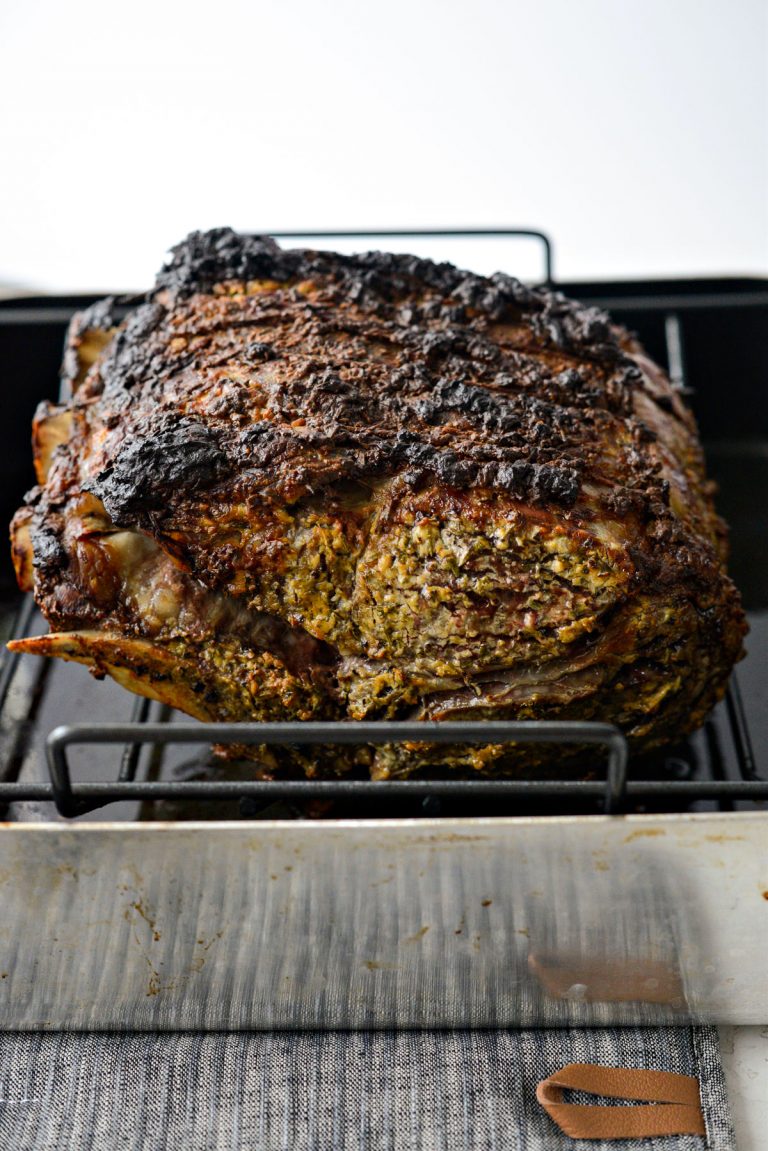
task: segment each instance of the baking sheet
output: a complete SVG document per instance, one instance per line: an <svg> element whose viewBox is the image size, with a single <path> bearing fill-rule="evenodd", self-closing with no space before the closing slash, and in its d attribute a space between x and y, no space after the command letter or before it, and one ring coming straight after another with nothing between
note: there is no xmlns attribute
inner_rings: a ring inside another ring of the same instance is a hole
<svg viewBox="0 0 768 1151"><path fill-rule="evenodd" d="M153 1029L463 1027L709 1022L764 1023L768 1001L768 866L764 814L728 813L696 815L513 819L152 824L6 825L0 830L0 882L4 914L0 926L0 1028Z"/></svg>

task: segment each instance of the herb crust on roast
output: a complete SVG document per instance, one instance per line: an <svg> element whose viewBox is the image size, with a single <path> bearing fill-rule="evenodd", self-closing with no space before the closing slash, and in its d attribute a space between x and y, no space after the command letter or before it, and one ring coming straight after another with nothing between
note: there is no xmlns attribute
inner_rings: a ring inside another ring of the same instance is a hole
<svg viewBox="0 0 768 1151"><path fill-rule="evenodd" d="M52 632L12 644L13 649L77 660L131 688L204 720L415 719L595 719L619 724L637 751L658 747L695 729L722 695L746 629L739 597L724 568L724 527L716 515L693 418L661 370L603 313L500 274L487 278L410 256L282 250L271 240L222 230L193 234L173 251L152 292L118 323L108 300L72 322L64 364L65 402L41 405L33 422L37 482L11 526L19 586L33 592ZM262 753L260 771L322 774L364 768L377 778L404 776L419 768L514 773L532 749L408 746Z"/></svg>

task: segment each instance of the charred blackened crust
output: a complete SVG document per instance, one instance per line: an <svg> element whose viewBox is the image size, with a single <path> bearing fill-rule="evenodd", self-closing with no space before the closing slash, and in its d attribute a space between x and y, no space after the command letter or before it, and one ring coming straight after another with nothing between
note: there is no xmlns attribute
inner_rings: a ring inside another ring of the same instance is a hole
<svg viewBox="0 0 768 1151"><path fill-rule="evenodd" d="M413 487L431 479L459 488L494 488L528 501L573 506L598 454L608 424L621 420L635 450L626 452L622 507L656 513L667 501L665 485L643 447L655 434L633 414L632 397L643 377L604 312L580 306L548 290L528 288L503 273L487 278L419 258L374 252L353 256L280 249L272 240L220 230L194 234L174 250L151 299L130 316L85 387L85 396L104 395L104 422L123 431L105 466L89 481L91 490L106 500L114 517L141 524L140 509L153 510L145 494L174 477L176 498L239 468L251 494L276 503L301 499L331 484L399 473ZM145 397L162 393L169 380L200 375L225 364L239 373L207 413L207 427L199 430L179 409L156 418L141 411ZM250 411L243 372L266 392L265 419ZM267 282L273 290L258 296L247 293L252 282ZM267 326L270 339L257 338Z"/></svg>
<svg viewBox="0 0 768 1151"><path fill-rule="evenodd" d="M271 280L284 283L319 279L333 284L348 300L371 308L398 304L406 297L426 291L432 297L423 318L440 319L449 324L466 320L467 311L499 321L521 310L530 313L533 326L546 339L561 347L587 346L611 359L617 346L608 315L598 308L584 307L555 292L527 287L513 277L499 272L489 278L464 271L447 262L437 263L420 257L375 251L347 256L331 252L280 248L271 237L240 235L227 227L204 232L195 232L171 250L172 256L158 275L155 288L185 295L209 291L216 285L230 281ZM399 316L403 323L410 324L420 316L417 303L411 302Z"/></svg>
<svg viewBox="0 0 768 1151"><path fill-rule="evenodd" d="M161 510L167 503L169 492L184 491L190 493L210 488L227 470L227 458L212 431L203 424L190 418L178 418L166 412L138 422L134 435L127 439L116 459L85 485L85 489L98 497L114 522L129 522L141 512L148 514Z"/></svg>

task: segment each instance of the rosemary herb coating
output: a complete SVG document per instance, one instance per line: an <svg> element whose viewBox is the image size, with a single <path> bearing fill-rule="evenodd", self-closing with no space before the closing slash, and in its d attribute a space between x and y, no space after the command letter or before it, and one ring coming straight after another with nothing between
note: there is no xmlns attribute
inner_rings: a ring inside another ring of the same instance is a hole
<svg viewBox="0 0 768 1151"><path fill-rule="evenodd" d="M616 722L640 752L678 739L698 726L723 692L746 629L738 593L724 570L724 526L716 515L693 418L660 369L605 314L500 274L486 278L409 256L281 250L272 240L220 230L193 234L173 251L153 290L118 323L110 300L73 320L64 365L65 403L40 406L33 427L38 483L13 521L13 550L20 587L33 591L52 633L12 644L18 650L78 660L134 690L206 720L578 718ZM378 779L425 769L516 773L554 750L419 746L260 752L258 772L325 774L365 769Z"/></svg>

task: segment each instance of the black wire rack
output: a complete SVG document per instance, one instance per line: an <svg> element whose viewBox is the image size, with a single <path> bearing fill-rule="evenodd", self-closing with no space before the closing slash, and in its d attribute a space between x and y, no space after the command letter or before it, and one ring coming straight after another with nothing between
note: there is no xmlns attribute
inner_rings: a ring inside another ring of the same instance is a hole
<svg viewBox="0 0 768 1151"><path fill-rule="evenodd" d="M496 228L395 229L351 230L270 231L270 235L279 240L337 240L424 239L534 239L541 248L543 260L543 282L550 285L553 281L553 245L548 235L540 230L500 227Z"/></svg>
<svg viewBox="0 0 768 1151"><path fill-rule="evenodd" d="M152 705L148 699L137 699L128 723L69 723L51 730L46 739L48 782L0 782L0 805L28 802L52 802L61 816L72 818L121 800L214 802L239 801L244 812L254 804L286 800L300 803L310 800L344 800L364 806L370 801L422 800L422 814L439 814L441 801L515 800L557 804L557 810L568 810L586 799L606 813L618 813L648 802L669 806L715 800L728 807L738 801L757 802L768 800L768 781L758 774L741 694L734 674L723 705L735 763L728 779L720 763L719 738L712 727L706 730L714 764L713 779L628 778L628 746L620 729L606 723L569 721L405 722L177 723L169 723L166 709L163 722L151 721ZM293 745L388 744L407 741L437 744L538 744L600 749L602 766L594 760L589 779L443 779L425 778L379 781L355 778L270 780L196 779L137 779L141 750L147 745L163 749L171 745ZM280 239L313 239L405 237L532 237L542 244L545 281L552 280L552 246L546 234L531 229L500 229L273 232ZM102 782L75 782L72 777L70 749L87 745L121 748L113 778ZM682 330L677 313L672 308L665 313L664 326L670 377L674 385L687 394ZM0 649L0 716L21 657ZM15 618L14 637L27 634L36 609L30 596L25 598Z"/></svg>
<svg viewBox="0 0 768 1151"><path fill-rule="evenodd" d="M707 800L760 802L768 799L768 782L757 775L741 695L734 675L726 696L726 712L738 769L737 779L628 779L628 748L620 729L607 723L572 721L395 722L184 723L150 722L150 700L137 698L130 721L123 723L77 723L58 726L46 736L46 754L50 778L47 783L0 782L0 804L53 801L59 814L69 819L121 800L246 801L256 802L324 800L368 801L417 800L474 800L481 799L556 801L566 809L581 800L597 801L604 813L619 813L647 800L669 804ZM437 744L539 744L602 749L604 762L603 779L425 779L375 781L357 778L252 780L138 780L136 776L142 747L176 745L381 745L409 741ZM73 782L69 749L86 745L121 747L114 778L100 782ZM20 657L3 649L0 671L0 712ZM31 597L26 597L19 611L13 634L25 634L35 609Z"/></svg>

